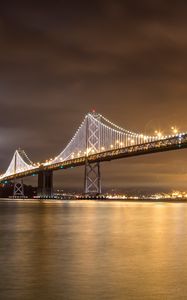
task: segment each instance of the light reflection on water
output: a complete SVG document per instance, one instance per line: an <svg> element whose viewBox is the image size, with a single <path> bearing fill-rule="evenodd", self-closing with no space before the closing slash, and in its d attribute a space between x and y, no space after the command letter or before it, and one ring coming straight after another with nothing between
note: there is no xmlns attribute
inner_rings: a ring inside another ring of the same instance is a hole
<svg viewBox="0 0 187 300"><path fill-rule="evenodd" d="M44 201L20 200L18 201L0 201L0 299L4 300L9 299L23 300L48 299L82 300L87 299L115 299L119 300L126 299L186 299L187 291L187 203L168 203L88 201Z"/></svg>

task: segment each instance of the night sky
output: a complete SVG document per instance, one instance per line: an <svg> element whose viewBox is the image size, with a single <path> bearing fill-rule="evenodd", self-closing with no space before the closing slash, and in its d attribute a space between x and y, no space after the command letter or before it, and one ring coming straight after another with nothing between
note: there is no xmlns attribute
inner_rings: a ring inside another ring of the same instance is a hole
<svg viewBox="0 0 187 300"><path fill-rule="evenodd" d="M108 0L92 1L16 1L2 0L0 4L0 166L2 173L6 169L16 148L22 147L33 161L41 161L59 154L73 135L86 113L94 108L113 122L129 130L150 134L159 129L166 134L171 132L171 126L175 125L182 131L187 131L186 111L187 107L187 1L148 0L134 1L112 1ZM144 189L187 189L187 150L176 151L120 160L102 164L102 179L103 187L109 190L133 187ZM82 188L83 167L72 170L55 172L55 186L72 189Z"/></svg>

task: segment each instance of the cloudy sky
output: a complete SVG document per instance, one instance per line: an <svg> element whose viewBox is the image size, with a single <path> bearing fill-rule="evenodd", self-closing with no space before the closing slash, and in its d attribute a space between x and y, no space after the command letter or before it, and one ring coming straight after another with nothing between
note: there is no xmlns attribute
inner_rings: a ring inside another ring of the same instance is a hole
<svg viewBox="0 0 187 300"><path fill-rule="evenodd" d="M130 0L70 1L36 1L2 0L0 4L0 164L1 171L5 170L15 149L20 146L24 149L33 161L41 161L52 156L56 156L65 146L74 133L86 113L94 108L113 122L127 129L140 132L152 133L159 128L165 133L170 132L173 125L178 126L181 131L187 130L186 112L187 108L187 41L186 37L187 27L187 1L148 0L134 1ZM102 164L102 181L105 188L161 188L184 189L187 185L187 149L168 153L156 154L106 163ZM67 188L82 187L83 168L61 172L55 175L55 185Z"/></svg>

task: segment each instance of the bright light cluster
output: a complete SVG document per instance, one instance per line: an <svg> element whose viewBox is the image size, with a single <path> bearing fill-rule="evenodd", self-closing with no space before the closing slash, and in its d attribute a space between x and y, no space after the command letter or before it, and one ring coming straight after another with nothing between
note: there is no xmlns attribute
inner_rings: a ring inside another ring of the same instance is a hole
<svg viewBox="0 0 187 300"><path fill-rule="evenodd" d="M183 200L181 199L187 200L187 192L175 191L174 191L170 193L158 193L150 195L132 196L130 196L126 194L106 194L105 196L107 199L116 200L122 199L127 200L170 200L168 199L175 200Z"/></svg>

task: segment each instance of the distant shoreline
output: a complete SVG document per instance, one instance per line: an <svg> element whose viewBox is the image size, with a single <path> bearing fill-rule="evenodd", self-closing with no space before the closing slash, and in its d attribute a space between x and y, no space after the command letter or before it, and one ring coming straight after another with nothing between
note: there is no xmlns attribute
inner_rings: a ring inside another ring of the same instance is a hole
<svg viewBox="0 0 187 300"><path fill-rule="evenodd" d="M37 199L31 198L23 199L5 198L0 198L0 201L18 202L22 201L24 202L31 201L36 202L49 201L53 202L58 201L67 201L88 201L107 202L135 202L158 203L187 203L187 199L173 199L169 198L165 199L146 199L142 198L136 199L110 199L102 198L104 199L93 198L87 199L89 198L84 198L78 199L74 198L70 199L53 199L55 198L47 199Z"/></svg>

